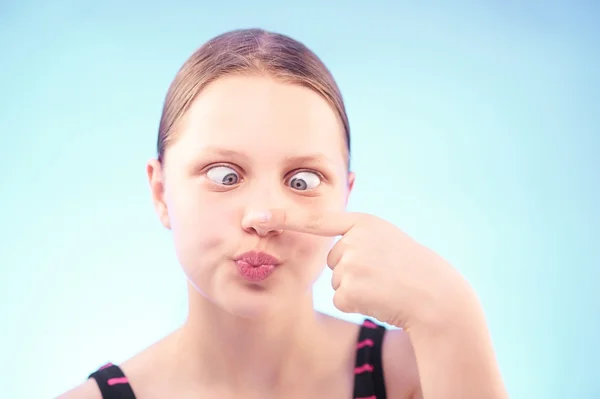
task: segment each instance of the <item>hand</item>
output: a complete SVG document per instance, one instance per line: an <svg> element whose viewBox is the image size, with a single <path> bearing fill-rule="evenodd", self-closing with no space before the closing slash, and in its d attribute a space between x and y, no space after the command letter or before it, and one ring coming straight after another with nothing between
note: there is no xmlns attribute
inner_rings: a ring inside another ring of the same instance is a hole
<svg viewBox="0 0 600 399"><path fill-rule="evenodd" d="M260 223L266 229L285 230L331 237L342 236L329 253L326 264L333 270L332 285L335 291L334 304L339 310L348 313L359 313L389 324L406 329L414 323L438 323L440 319L456 311L469 289L463 277L445 261L430 250L419 244L389 222L368 214L341 212L334 212L311 214L272 210L269 215L265 215Z"/></svg>

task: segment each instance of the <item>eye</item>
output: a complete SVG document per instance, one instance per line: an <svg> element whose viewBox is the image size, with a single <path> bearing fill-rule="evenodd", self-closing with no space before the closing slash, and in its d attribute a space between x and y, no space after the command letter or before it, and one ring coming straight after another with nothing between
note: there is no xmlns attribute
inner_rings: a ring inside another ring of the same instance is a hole
<svg viewBox="0 0 600 399"><path fill-rule="evenodd" d="M301 191L310 190L318 187L321 182L321 178L318 174L314 172L303 171L293 175L289 182L291 188Z"/></svg>
<svg viewBox="0 0 600 399"><path fill-rule="evenodd" d="M239 177L236 171L230 167L224 166L215 166L209 170L206 174L209 179L218 184L229 186L237 184L239 181Z"/></svg>

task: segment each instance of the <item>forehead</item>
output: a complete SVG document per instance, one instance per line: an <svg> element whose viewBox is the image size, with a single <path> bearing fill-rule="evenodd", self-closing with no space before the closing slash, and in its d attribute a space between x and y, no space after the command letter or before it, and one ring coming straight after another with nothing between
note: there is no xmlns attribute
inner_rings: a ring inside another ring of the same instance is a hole
<svg viewBox="0 0 600 399"><path fill-rule="evenodd" d="M218 80L207 86L195 100L181 124L174 146L179 147L178 152L185 151L190 156L206 147L215 147L260 154L264 157L307 155L318 152L333 160L345 162L346 154L343 126L336 113L326 100L311 89L297 85L283 83L267 77L249 76L229 76Z"/></svg>

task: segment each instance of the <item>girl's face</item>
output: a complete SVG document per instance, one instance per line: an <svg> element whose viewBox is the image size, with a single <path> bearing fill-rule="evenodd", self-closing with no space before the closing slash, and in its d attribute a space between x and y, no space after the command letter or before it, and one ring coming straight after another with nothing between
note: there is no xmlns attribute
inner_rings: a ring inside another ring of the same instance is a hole
<svg viewBox="0 0 600 399"><path fill-rule="evenodd" d="M156 209L163 224L172 230L177 256L191 285L206 298L225 310L244 317L253 317L272 312L295 302L308 293L312 285L321 272L334 239L287 231L263 231L248 221L252 212L263 212L272 209L282 209L292 212L312 212L339 211L345 208L354 177L347 170L347 153L342 124L334 111L322 97L308 88L282 83L265 77L229 76L215 81L205 88L192 105L178 129L177 138L168 146L163 167L155 161L149 162L148 171ZM249 251L265 252L277 258L279 263L268 277L259 281L250 280L241 273L236 258Z"/></svg>

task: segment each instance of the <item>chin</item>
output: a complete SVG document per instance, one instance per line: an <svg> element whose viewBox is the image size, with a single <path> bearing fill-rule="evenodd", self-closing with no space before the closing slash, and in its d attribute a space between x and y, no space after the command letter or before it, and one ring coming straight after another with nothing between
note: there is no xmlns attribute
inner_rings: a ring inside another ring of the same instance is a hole
<svg viewBox="0 0 600 399"><path fill-rule="evenodd" d="M277 294L274 290L261 286L249 284L248 285L236 288L225 293L224 297L219 298L218 303L227 312L239 317L250 320L260 320L267 319L281 312L285 309L285 300L282 296L281 291Z"/></svg>
<svg viewBox="0 0 600 399"><path fill-rule="evenodd" d="M239 275L235 268L219 268L216 273L206 273L202 276L198 273L188 273L188 280L192 286L192 290L200 295L193 295L192 300L196 309L204 309L210 313L217 314L223 312L241 318L249 320L260 321L268 319L289 311L293 307L298 305L307 294L310 286L299 285L297 276L287 274L282 270L275 271L272 275L261 281L250 281Z"/></svg>

